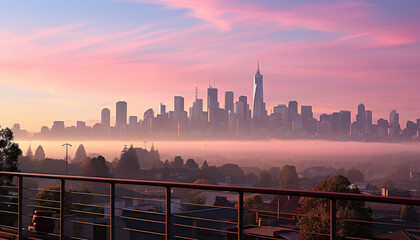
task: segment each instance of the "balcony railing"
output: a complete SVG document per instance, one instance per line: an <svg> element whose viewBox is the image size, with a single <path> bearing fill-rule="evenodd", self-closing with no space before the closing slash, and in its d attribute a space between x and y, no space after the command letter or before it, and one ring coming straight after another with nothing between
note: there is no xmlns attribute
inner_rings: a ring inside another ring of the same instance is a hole
<svg viewBox="0 0 420 240"><path fill-rule="evenodd" d="M9 214L17 216L17 226L0 226L6 234L8 232L17 239L90 239L76 236L77 226L67 229L69 221L74 224L91 225L98 228L103 233L96 239L123 239L119 233L123 231L133 232L147 236L151 239L202 239L208 235L208 239L280 239L272 235L263 235L245 231L248 226L256 226L255 222L246 224L246 218L250 217L267 216L278 220L280 216L290 216L283 218L295 221L302 213L294 212L281 212L280 207L275 211L259 211L244 208L244 197L251 194L296 196L307 198L320 198L329 200L329 217L326 221L329 225L329 233L323 233L309 232L331 239L337 239L337 213L336 204L337 200L359 201L392 204L420 206L420 199L416 198L386 197L372 195L278 189L197 184L155 181L58 175L11 172L0 172L0 177L12 177L14 184L0 186L5 194L0 196L0 205L17 205L16 211L0 210L1 214L5 215ZM200 191L214 191L236 196L236 204L232 206L216 206L203 203L184 202L173 197L173 189L186 189ZM50 218L58 223L55 232L45 233L41 237L32 231L28 230L24 223L23 218L31 218L35 209L46 209L56 211L56 215L43 218ZM66 196L66 192L74 182L79 182L107 185L109 189L108 193L101 193L77 191L71 191L75 195L87 195L96 199L97 204L84 202L74 202L73 204L82 207L77 209L69 208ZM123 187L127 188L148 187L159 189L161 194L151 197L157 191L151 191L147 194L132 196L116 193L116 187ZM117 204L118 200L123 201L141 201L146 204L152 202L157 206L163 206L160 211L130 208ZM40 187L25 187L25 179L43 179L49 183L55 182L59 183L59 190L48 189ZM418 225L399 222L387 223L347 219L347 221L356 221L368 224L384 224L412 229L419 229ZM59 195L59 199L39 199L30 194L35 191L48 191ZM173 209L176 205L199 207L185 214L181 212L176 213ZM99 216L100 222L86 220L88 214ZM291 226L287 231L299 233L303 231ZM43 201L51 203L50 205L35 204ZM217 237L209 237L211 232L218 233ZM104 212L91 210L101 208ZM79 214L77 219L73 214ZM105 199L99 202L99 198ZM197 232L201 232L198 238ZM355 237L351 239L362 239ZM125 220L125 224L120 223Z"/></svg>

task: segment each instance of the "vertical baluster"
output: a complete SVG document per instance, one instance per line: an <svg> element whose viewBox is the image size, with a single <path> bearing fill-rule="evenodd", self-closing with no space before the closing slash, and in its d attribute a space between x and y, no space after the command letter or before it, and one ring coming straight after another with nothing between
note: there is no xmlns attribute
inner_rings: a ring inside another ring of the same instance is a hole
<svg viewBox="0 0 420 240"><path fill-rule="evenodd" d="M336 200L337 199L333 198L331 199L330 200L330 239L333 240L336 238Z"/></svg>
<svg viewBox="0 0 420 240"><path fill-rule="evenodd" d="M112 182L110 184L110 227L110 240L115 240L115 184L116 183Z"/></svg>
<svg viewBox="0 0 420 240"><path fill-rule="evenodd" d="M65 191L66 193L65 186L65 180L66 179L62 178L60 180L60 240L64 240L65 234L64 236L65 214Z"/></svg>
<svg viewBox="0 0 420 240"><path fill-rule="evenodd" d="M168 186L166 188L166 206L165 223L165 228L166 226L165 233L165 238L166 240L170 240L171 238L171 188L172 187Z"/></svg>
<svg viewBox="0 0 420 240"><path fill-rule="evenodd" d="M22 230L23 226L22 221L23 211L23 178L20 174L18 177L18 237L19 239L23 239Z"/></svg>
<svg viewBox="0 0 420 240"><path fill-rule="evenodd" d="M244 219L243 218L244 214L243 203L243 192L238 192L238 221L237 219L238 225L238 240L244 239L243 238L243 228L244 222L243 224Z"/></svg>

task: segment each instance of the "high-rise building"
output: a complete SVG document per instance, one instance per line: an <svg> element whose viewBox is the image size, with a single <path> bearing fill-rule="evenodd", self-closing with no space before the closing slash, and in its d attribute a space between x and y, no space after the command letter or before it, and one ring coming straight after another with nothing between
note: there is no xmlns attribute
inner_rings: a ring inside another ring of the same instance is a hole
<svg viewBox="0 0 420 240"><path fill-rule="evenodd" d="M120 101L116 103L116 125L114 125L118 128L125 127L127 124L127 102L124 101Z"/></svg>
<svg viewBox="0 0 420 240"><path fill-rule="evenodd" d="M207 103L208 121L212 124L216 122L217 117L219 108L218 95L218 89L211 86L210 85L207 91Z"/></svg>
<svg viewBox="0 0 420 240"><path fill-rule="evenodd" d="M198 99L197 97L193 103L193 105L190 109L190 118L196 120L198 120L202 118L203 114L203 99Z"/></svg>
<svg viewBox="0 0 420 240"><path fill-rule="evenodd" d="M165 115L166 113L166 105L165 105L162 103L160 103L159 108L159 114L161 115Z"/></svg>
<svg viewBox="0 0 420 240"><path fill-rule="evenodd" d="M181 96L175 96L174 99L174 117L176 122L181 122L185 119L183 119L184 113L184 98Z"/></svg>
<svg viewBox="0 0 420 240"><path fill-rule="evenodd" d="M349 135L350 134L351 120L351 113L350 111L342 110L341 112L340 110L341 116L341 133L345 135Z"/></svg>
<svg viewBox="0 0 420 240"><path fill-rule="evenodd" d="M225 94L225 111L228 112L233 112L234 110L234 93L231 91L226 91Z"/></svg>
<svg viewBox="0 0 420 240"><path fill-rule="evenodd" d="M295 120L298 114L298 105L297 101L289 101L288 106L288 118L289 122L291 122Z"/></svg>
<svg viewBox="0 0 420 240"><path fill-rule="evenodd" d="M288 109L286 105L284 104L280 104L276 106L273 109L274 114L279 114L280 116L282 126L286 126L286 124L288 121Z"/></svg>
<svg viewBox="0 0 420 240"><path fill-rule="evenodd" d="M137 125L137 116L130 116L129 119L129 129L130 131L134 131L136 129Z"/></svg>
<svg viewBox="0 0 420 240"><path fill-rule="evenodd" d="M263 89L263 76L260 72L259 63L258 63L256 75L255 73L254 78L253 99L253 119L257 118L266 117L267 115L266 107L264 102Z"/></svg>
<svg viewBox="0 0 420 240"><path fill-rule="evenodd" d="M357 132L360 134L365 134L366 132L366 114L365 105L361 103L361 104L358 105L358 112L356 116Z"/></svg>
<svg viewBox="0 0 420 240"><path fill-rule="evenodd" d="M301 108L301 112L302 126L304 130L308 130L309 121L313 118L312 106L306 106L302 105Z"/></svg>
<svg viewBox="0 0 420 240"><path fill-rule="evenodd" d="M101 124L104 129L109 129L110 127L110 110L108 108L104 108L103 110L102 108L101 115Z"/></svg>
<svg viewBox="0 0 420 240"><path fill-rule="evenodd" d="M240 105L242 108L243 109L239 109L236 111L235 109L235 112L241 112L241 119L250 119L250 117L248 113L249 111L249 106L247 102L247 96L240 96L239 99L239 103L243 103Z"/></svg>
<svg viewBox="0 0 420 240"><path fill-rule="evenodd" d="M399 114L396 110L392 110L390 113L389 128L389 133L391 136L395 136L399 135L401 130L399 120Z"/></svg>

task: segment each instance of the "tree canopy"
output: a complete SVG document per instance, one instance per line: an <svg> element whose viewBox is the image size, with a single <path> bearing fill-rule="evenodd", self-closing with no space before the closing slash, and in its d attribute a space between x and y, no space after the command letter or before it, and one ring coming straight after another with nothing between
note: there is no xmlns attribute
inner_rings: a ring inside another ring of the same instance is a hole
<svg viewBox="0 0 420 240"><path fill-rule="evenodd" d="M76 151L75 155L73 159L73 162L83 162L85 160L87 156L85 148L83 144L80 144Z"/></svg>
<svg viewBox="0 0 420 240"><path fill-rule="evenodd" d="M34 157L31 146L30 144L29 146L26 153L26 157L27 157L32 160L34 159Z"/></svg>
<svg viewBox="0 0 420 240"><path fill-rule="evenodd" d="M199 167L197 163L196 163L194 159L188 159L185 164L185 167L191 169L198 169Z"/></svg>
<svg viewBox="0 0 420 240"><path fill-rule="evenodd" d="M258 181L256 186L259 187L270 187L272 183L272 180L270 172L266 170L263 170L258 173Z"/></svg>
<svg viewBox="0 0 420 240"><path fill-rule="evenodd" d="M14 142L13 132L8 128L4 129L0 129L0 171L7 171L14 172L19 171L18 164L18 159L22 152L18 144ZM4 178L0 178L0 186L5 182L10 185L12 178L10 177L6 177Z"/></svg>
<svg viewBox="0 0 420 240"><path fill-rule="evenodd" d="M84 174L85 176L98 177L112 177L112 175L107 165L104 157L100 155L100 156L90 159L86 159L84 165Z"/></svg>
<svg viewBox="0 0 420 240"><path fill-rule="evenodd" d="M299 179L296 170L295 166L287 165L286 165L282 167L279 174L279 187L283 189L299 189Z"/></svg>
<svg viewBox="0 0 420 240"><path fill-rule="evenodd" d="M40 145L39 145L36 150L35 152L34 159L39 160L44 160L46 157L43 147Z"/></svg>
<svg viewBox="0 0 420 240"><path fill-rule="evenodd" d="M133 146L129 147L131 148L124 148L121 154L121 156L119 160L115 169L115 177L122 178L128 178L135 179L140 177L140 165L139 165L136 152Z"/></svg>
<svg viewBox="0 0 420 240"><path fill-rule="evenodd" d="M220 167L218 167L219 172L224 176L243 176L244 174L243 170L236 164L228 163L229 164L225 164Z"/></svg>
<svg viewBox="0 0 420 240"><path fill-rule="evenodd" d="M297 225L301 231L298 239L330 239L327 237L310 233L308 232L328 234L329 232L329 216L330 202L328 199L316 198L305 198L299 203L298 210L303 216L299 217ZM337 235L341 237L348 237L369 238L373 237L366 225L353 221L346 221L343 219L362 220L370 221L371 220L363 201L336 200L337 230ZM341 175L337 175L335 176L323 181L311 190L316 191L339 192L348 193L360 193L359 189L353 185L351 183L347 178Z"/></svg>

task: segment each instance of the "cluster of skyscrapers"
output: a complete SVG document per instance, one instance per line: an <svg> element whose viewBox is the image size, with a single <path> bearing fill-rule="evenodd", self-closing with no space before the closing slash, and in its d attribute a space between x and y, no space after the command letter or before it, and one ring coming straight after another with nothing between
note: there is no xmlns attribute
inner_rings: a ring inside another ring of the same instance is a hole
<svg viewBox="0 0 420 240"><path fill-rule="evenodd" d="M127 102L121 101L116 103L115 125L111 127L111 112L108 108L104 108L101 113L101 122L95 124L91 127L82 121L78 121L76 126L66 127L63 121L54 121L52 128L44 126L41 131L31 137L38 138L70 138L114 139L181 138L216 138L220 139L231 138L320 138L335 139L384 140L418 139L420 127L420 118L416 123L408 121L405 129L401 131L399 120L399 115L395 110L391 111L389 121L381 118L374 125L372 119L372 111L366 110L363 104L359 104L355 122L351 123L351 111L344 110L330 114L321 114L319 120L313 117L312 106L301 105L299 114L297 101L290 101L286 104L280 104L274 107L271 114L267 114L266 105L264 101L263 78L258 65L253 81L252 112L246 96L239 96L236 102L233 91L226 91L224 95L224 107L220 106L218 89L210 84L207 90L207 105L204 107L204 101L198 97L198 91L196 87L195 99L188 111L185 109L184 96L174 96L173 111L167 111L166 105L161 103L157 113L151 108L144 112L142 119L127 115ZM13 127L17 135L24 133L17 124Z"/></svg>

